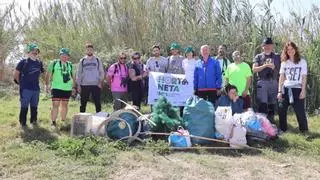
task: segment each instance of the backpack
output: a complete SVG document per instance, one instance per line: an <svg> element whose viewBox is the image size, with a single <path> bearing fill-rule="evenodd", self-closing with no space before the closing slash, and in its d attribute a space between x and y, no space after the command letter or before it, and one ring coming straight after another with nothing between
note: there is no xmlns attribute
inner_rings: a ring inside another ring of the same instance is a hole
<svg viewBox="0 0 320 180"><path fill-rule="evenodd" d="M19 82L17 81L14 77L14 82L18 85L20 84L18 83L20 82L22 78L25 74L27 69L28 61L28 57L27 59L23 59L21 60L23 63L22 69L21 70L19 76ZM43 65L42 61L39 60L40 64L40 69L43 69Z"/></svg>
<svg viewBox="0 0 320 180"><path fill-rule="evenodd" d="M73 71L73 67L71 63L72 62L67 61L67 65L69 69L70 67L70 75L73 76L73 73L72 75ZM52 70L52 72L51 72L53 76L55 69L55 65L58 64L56 63L60 61L58 60L54 60Z"/></svg>
<svg viewBox="0 0 320 180"><path fill-rule="evenodd" d="M128 87L128 89L131 89L127 86L129 85L129 81L130 81L128 69L129 69L128 64L125 64L125 71L127 72L128 76L126 78L122 78L121 84L122 83ZM114 78L114 73L115 75L118 71L120 69L120 73L122 77L121 69L119 68L119 63L114 63L115 68L114 69L113 76L111 78L111 82L108 83L111 83L112 82Z"/></svg>
<svg viewBox="0 0 320 180"><path fill-rule="evenodd" d="M115 63L115 66L113 74L117 73L118 71L119 68L120 70L119 65L119 63ZM129 68L127 64L125 66L125 70L127 73ZM112 76L112 80L114 77L115 76Z"/></svg>
<svg viewBox="0 0 320 180"><path fill-rule="evenodd" d="M97 62L98 64L97 69L98 71L100 66L100 62L99 58L96 57ZM84 57L81 61L82 73L83 71L83 66L85 58Z"/></svg>

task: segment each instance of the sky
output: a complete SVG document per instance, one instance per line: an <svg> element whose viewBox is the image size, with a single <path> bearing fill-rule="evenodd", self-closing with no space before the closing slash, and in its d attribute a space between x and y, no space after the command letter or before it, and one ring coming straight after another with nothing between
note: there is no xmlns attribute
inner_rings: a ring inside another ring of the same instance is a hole
<svg viewBox="0 0 320 180"><path fill-rule="evenodd" d="M304 14L308 11L311 10L312 4L317 5L319 8L320 6L320 0L273 0L272 4L271 2L272 14L275 15L279 15L286 19L290 17L290 11L294 11L295 12L299 15L303 15ZM266 2L268 0L249 0L252 5L254 5L260 3Z"/></svg>
<svg viewBox="0 0 320 180"><path fill-rule="evenodd" d="M313 4L314 4L320 7L320 0L273 0L272 5L271 3L272 10L272 14L276 16L277 17L278 15L284 17L282 18L287 19L290 15L290 11L292 10L299 14L297 15L302 15L306 12L311 9L312 5ZM18 4L26 11L28 10L28 4L29 0L15 0L15 2ZM8 5L14 1L14 0L4 0L0 0L0 9L3 9ZM252 5L254 5L268 1L266 0L249 0ZM47 1L45 0L30 0L31 2L31 6L36 1L40 2L41 1ZM259 12L259 10L257 7L256 11ZM67 1L65 0L59 0L62 1Z"/></svg>

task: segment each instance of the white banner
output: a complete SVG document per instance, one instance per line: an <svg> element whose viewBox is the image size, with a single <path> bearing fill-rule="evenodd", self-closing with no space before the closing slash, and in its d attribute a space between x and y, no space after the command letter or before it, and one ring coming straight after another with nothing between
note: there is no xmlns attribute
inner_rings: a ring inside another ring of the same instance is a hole
<svg viewBox="0 0 320 180"><path fill-rule="evenodd" d="M162 96L166 97L170 103L174 106L184 106L187 99L193 95L193 82L189 82L185 79L185 75L171 74L162 73L156 72L150 72L149 75L149 81L148 100L148 104L154 104L158 98L159 99Z"/></svg>

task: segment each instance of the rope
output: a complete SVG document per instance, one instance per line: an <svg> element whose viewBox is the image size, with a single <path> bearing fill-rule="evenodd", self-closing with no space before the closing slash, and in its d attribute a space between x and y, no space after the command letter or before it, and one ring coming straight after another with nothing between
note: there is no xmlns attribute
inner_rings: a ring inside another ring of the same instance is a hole
<svg viewBox="0 0 320 180"><path fill-rule="evenodd" d="M141 121L144 120L139 118L139 114L133 112L136 112L131 110L134 110L132 109L128 110L119 110L114 112L114 116L119 116L124 113L129 113L134 115L138 123L138 127L136 133L134 135L130 135L126 137L121 138L120 140L128 139L128 143L130 144L135 140L139 139L138 137L141 131L142 123Z"/></svg>
<svg viewBox="0 0 320 180"><path fill-rule="evenodd" d="M137 116L139 115L135 113L130 110L119 110L112 113L111 114L107 119L100 123L100 124L97 129L97 132L101 132L100 131L103 127L107 127L110 122L116 120L118 120L125 123L128 127L129 131L129 135L118 140L123 140L127 139L127 140L129 144L133 142L134 140L138 140L143 141L137 137L139 136L139 135L141 131L141 125L142 127L141 119ZM136 119L138 123L138 127L136 132L133 134L130 124L124 119L119 117L122 113L123 115L125 113L129 113L135 116ZM109 137L107 132L103 135L109 139L112 139Z"/></svg>
<svg viewBox="0 0 320 180"><path fill-rule="evenodd" d="M127 127L128 125L129 132L129 136L132 136L132 130L130 126L127 121L121 118L117 117L109 116L111 117L109 117L100 124L97 129L98 131L96 132L99 132L100 131L102 127L107 127L107 126L111 121L118 120L122 122L126 123ZM109 139L111 139L106 132L105 134L103 135Z"/></svg>
<svg viewBox="0 0 320 180"><path fill-rule="evenodd" d="M137 110L131 105L120 99L116 99L119 101L132 108L132 110L139 114L141 116L146 120L150 122L152 125L156 126L156 125L152 120L148 118L143 114Z"/></svg>

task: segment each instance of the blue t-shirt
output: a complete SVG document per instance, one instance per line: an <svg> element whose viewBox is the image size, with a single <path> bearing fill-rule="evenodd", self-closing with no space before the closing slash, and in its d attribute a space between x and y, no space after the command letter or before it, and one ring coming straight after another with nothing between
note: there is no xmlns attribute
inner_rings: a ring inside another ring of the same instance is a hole
<svg viewBox="0 0 320 180"><path fill-rule="evenodd" d="M39 60L31 60L29 57L28 59L24 59L19 62L16 68L20 73L20 89L36 90L40 90L39 82L40 74L44 72L44 70L42 64Z"/></svg>

